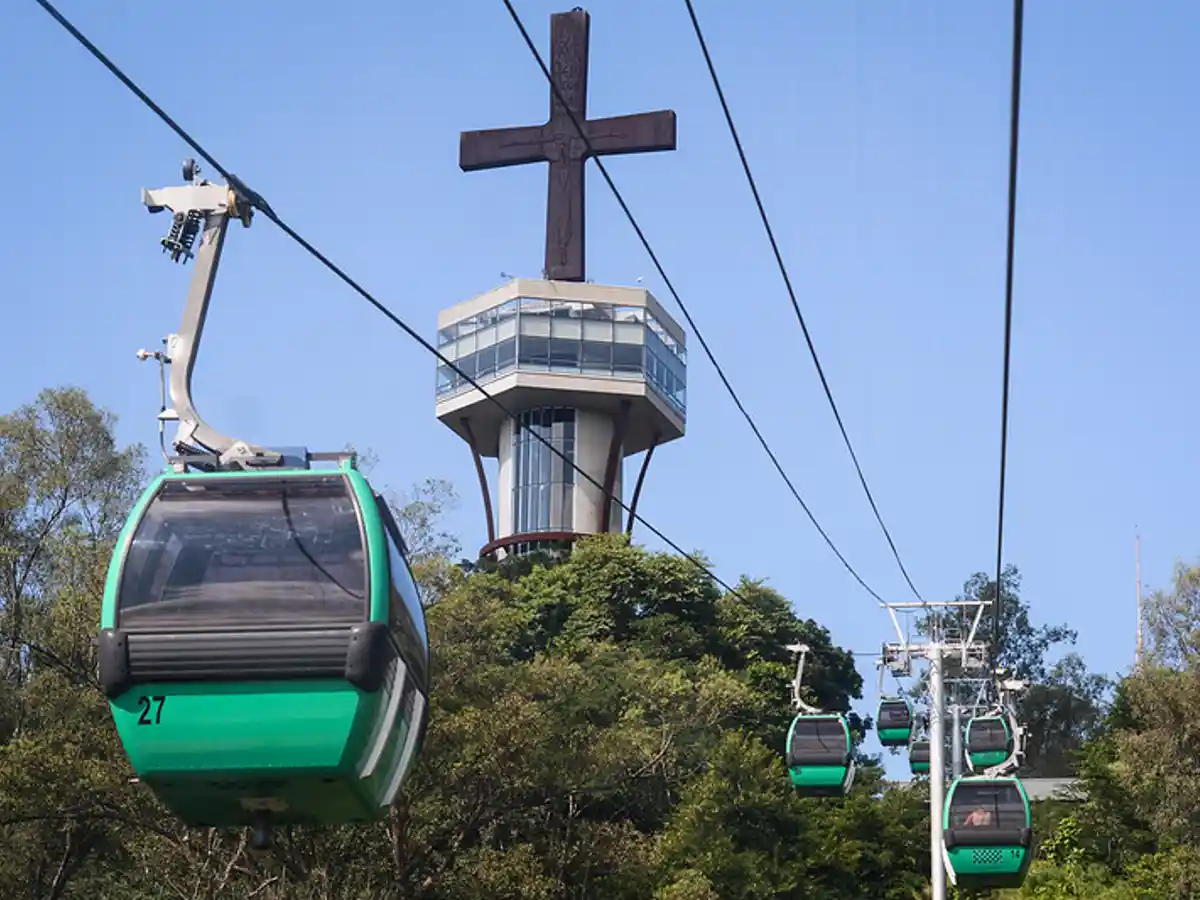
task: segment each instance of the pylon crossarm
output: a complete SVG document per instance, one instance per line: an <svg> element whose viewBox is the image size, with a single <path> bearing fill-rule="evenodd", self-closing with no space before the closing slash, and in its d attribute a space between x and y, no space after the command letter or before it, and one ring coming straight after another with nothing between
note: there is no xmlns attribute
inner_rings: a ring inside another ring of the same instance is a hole
<svg viewBox="0 0 1200 900"><path fill-rule="evenodd" d="M984 605L981 601L976 609L975 614L963 651L963 662L964 668L967 664L967 652L966 648L974 643L976 634L983 615Z"/></svg>
<svg viewBox="0 0 1200 900"><path fill-rule="evenodd" d="M897 636L898 643L904 645L907 641L905 635L896 614L896 607L892 604L888 604L886 607Z"/></svg>

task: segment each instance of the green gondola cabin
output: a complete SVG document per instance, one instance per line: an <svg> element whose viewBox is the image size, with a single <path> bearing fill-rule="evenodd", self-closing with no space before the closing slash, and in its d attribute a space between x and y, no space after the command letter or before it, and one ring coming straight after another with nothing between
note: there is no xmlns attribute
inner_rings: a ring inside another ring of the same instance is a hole
<svg viewBox="0 0 1200 900"><path fill-rule="evenodd" d="M971 719L966 729L965 737L966 753L973 771L997 765L1005 761L1011 754L1013 747L1013 736L1008 720L1001 716L976 716Z"/></svg>
<svg viewBox="0 0 1200 900"><path fill-rule="evenodd" d="M336 824L377 820L385 816L420 750L426 721L429 652L424 613L406 558L405 545L392 513L349 460L338 469L162 474L144 491L120 536L105 586L99 646L101 679L121 742L139 779L186 824L193 826Z"/></svg>
<svg viewBox="0 0 1200 900"><path fill-rule="evenodd" d="M904 699L893 698L881 700L877 710L876 729L880 743L886 747L900 747L907 746L911 738L914 719L912 706L910 702Z"/></svg>
<svg viewBox="0 0 1200 900"><path fill-rule="evenodd" d="M930 770L930 742L926 740L914 740L910 746L909 753L910 770L914 774L928 774Z"/></svg>
<svg viewBox="0 0 1200 900"><path fill-rule="evenodd" d="M788 733L786 760L792 785L803 794L810 796L836 796L845 794L852 784L855 772L851 733L846 717L837 713L799 714L793 721Z"/></svg>
<svg viewBox="0 0 1200 900"><path fill-rule="evenodd" d="M943 853L948 876L952 884L964 889L1015 888L1023 883L1032 859L1032 831L1029 799L1021 782L1013 777L992 778L968 776L954 780L947 794L943 816Z"/></svg>

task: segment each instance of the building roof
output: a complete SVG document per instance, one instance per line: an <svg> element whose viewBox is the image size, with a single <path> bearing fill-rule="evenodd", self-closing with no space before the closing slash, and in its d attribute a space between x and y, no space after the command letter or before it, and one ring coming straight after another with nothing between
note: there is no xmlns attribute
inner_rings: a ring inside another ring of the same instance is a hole
<svg viewBox="0 0 1200 900"><path fill-rule="evenodd" d="M1080 802L1086 798L1086 793L1078 779L1072 778L1051 778L1034 777L1020 779L1031 801L1053 800L1073 802ZM892 788L907 789L920 782L912 780L905 781L887 781L887 786Z"/></svg>

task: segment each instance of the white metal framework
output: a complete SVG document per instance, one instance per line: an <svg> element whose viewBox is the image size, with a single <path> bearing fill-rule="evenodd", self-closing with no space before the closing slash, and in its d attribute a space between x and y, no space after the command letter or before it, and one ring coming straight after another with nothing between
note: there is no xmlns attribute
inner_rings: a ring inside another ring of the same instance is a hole
<svg viewBox="0 0 1200 900"><path fill-rule="evenodd" d="M1006 716L1013 734L1013 748L1008 758L982 773L992 778L1014 773L1024 759L1026 736L1015 715L1014 697L1026 687L1023 682L1006 678L1006 671L988 671L988 643L979 637L979 625L992 604L991 600L955 600L951 601L908 601L883 604L895 629L897 641L884 643L879 665L898 675L911 675L913 660L927 660L929 697L927 723L930 751L930 834L932 899L945 900L948 865L945 859L943 832L943 813L946 791L945 720L947 684L954 686L952 763L954 778L961 774L964 755L961 715L966 709L972 716L984 708L992 687L996 697L989 714ZM929 615L930 632L926 641L912 642L901 625L898 613L921 611ZM962 703L973 687L974 695L972 703Z"/></svg>
<svg viewBox="0 0 1200 900"><path fill-rule="evenodd" d="M797 665L796 674L792 683L792 703L798 712L808 715L820 714L822 710L812 707L803 700L801 692L805 662L810 649L806 644L796 644L788 645L786 649L797 655Z"/></svg>

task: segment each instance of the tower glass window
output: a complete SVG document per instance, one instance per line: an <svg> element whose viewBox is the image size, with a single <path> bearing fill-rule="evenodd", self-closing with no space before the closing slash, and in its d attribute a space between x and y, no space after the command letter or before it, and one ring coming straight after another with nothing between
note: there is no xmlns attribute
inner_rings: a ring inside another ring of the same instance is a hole
<svg viewBox="0 0 1200 900"><path fill-rule="evenodd" d="M515 533L573 530L573 495L575 479L575 409L547 407L527 410L521 413L513 432L513 529ZM549 442L567 458L567 462L539 440L536 435Z"/></svg>
<svg viewBox="0 0 1200 900"><path fill-rule="evenodd" d="M439 351L480 384L499 378L514 370L571 373L646 381L653 391L680 415L686 415L686 351L649 309L636 306L618 306L588 302L517 298L439 330ZM470 384L445 364L438 366L436 394L441 399L470 389Z"/></svg>

